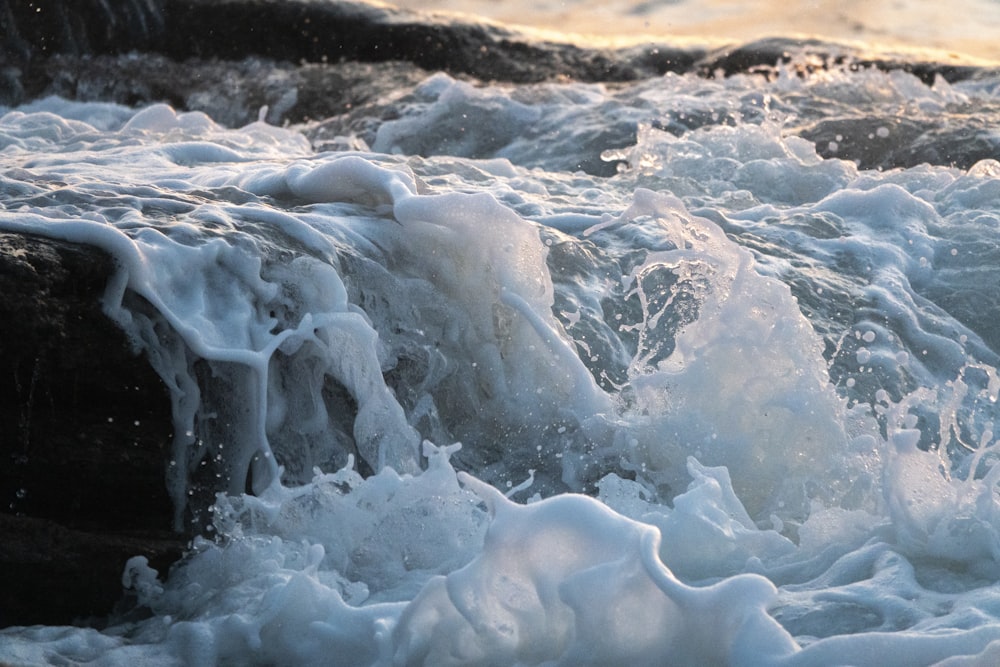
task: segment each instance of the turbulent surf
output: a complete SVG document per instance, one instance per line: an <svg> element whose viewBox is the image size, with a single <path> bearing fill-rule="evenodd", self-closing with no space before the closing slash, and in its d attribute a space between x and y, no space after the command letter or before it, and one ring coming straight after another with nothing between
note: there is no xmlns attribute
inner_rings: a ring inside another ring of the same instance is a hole
<svg viewBox="0 0 1000 667"><path fill-rule="evenodd" d="M820 61L805 47L771 63L729 72L695 67L606 82L568 78L488 83L461 73L368 64L376 94L324 116L293 116L311 69L260 58L189 65L269 84L281 107L197 94L171 104L23 94L0 115L0 230L94 247L115 259L101 307L162 379L170 395L172 437L164 474L178 530L195 535L183 559L161 572L140 555L123 564L122 605L98 627L16 626L0 631L0 660L6 664L565 665L973 665L1000 660L1000 504L997 457L1000 248L999 76L993 70L909 71L842 54ZM80 61L88 68L113 61L155 65L163 55L102 56Z"/></svg>

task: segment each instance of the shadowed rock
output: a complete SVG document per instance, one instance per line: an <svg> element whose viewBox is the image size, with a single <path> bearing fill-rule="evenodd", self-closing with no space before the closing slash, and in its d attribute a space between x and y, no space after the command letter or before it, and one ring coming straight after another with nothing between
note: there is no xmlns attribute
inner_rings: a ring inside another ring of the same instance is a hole
<svg viewBox="0 0 1000 667"><path fill-rule="evenodd" d="M584 81L626 81L664 73L689 71L705 51L666 45L620 50L539 41L493 24L442 19L390 7L348 2L241 0L53 0L42 6L27 0L5 0L0 3L8 78L20 76L21 91L9 87L0 102L15 103L29 91L43 88L46 71L39 62L56 54L78 56L114 55L134 51L163 54L175 60L202 59L241 60L252 56L293 63L381 62L404 61L424 69L468 75L483 80L526 82L567 77Z"/></svg>
<svg viewBox="0 0 1000 667"><path fill-rule="evenodd" d="M0 234L0 510L0 624L69 623L76 619L106 615L121 595L121 572L128 557L142 554L163 566L180 555L184 539L170 531L173 513L164 482L164 467L171 436L170 406L165 387L143 358L135 355L121 332L101 311L100 299L114 266L110 258L95 249L15 234Z"/></svg>

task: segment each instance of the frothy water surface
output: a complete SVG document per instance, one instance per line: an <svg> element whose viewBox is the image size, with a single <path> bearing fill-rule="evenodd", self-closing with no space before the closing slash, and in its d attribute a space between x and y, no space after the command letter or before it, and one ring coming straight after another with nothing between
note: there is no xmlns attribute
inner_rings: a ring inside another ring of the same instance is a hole
<svg viewBox="0 0 1000 667"><path fill-rule="evenodd" d="M175 437L168 482L181 524L203 526L187 557L167 573L135 557L122 576L134 608L103 629L39 627L0 630L0 657L11 664L485 664L968 665L1000 659L1000 508L994 425L998 411L997 307L1000 164L984 155L995 145L996 80L926 84L908 73L792 67L717 80L675 75L615 87L572 83L477 87L438 74L392 102L395 113L338 127L352 133L329 141L332 125L223 127L204 114L48 99L8 111L0 120L0 227L99 246L121 266L105 295L104 309L145 353L172 393Z"/></svg>

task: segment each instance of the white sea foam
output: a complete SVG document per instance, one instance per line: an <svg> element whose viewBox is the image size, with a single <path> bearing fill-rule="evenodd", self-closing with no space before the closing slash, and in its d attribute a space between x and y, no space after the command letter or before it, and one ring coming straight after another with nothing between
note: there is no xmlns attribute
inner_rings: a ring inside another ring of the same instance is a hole
<svg viewBox="0 0 1000 667"><path fill-rule="evenodd" d="M1000 549L995 432L998 375L990 300L981 276L995 276L996 172L988 162L969 170L925 166L881 172L818 155L812 143L785 133L788 100L823 86L955 102L957 92L924 86L908 75L844 72L812 79L739 77L721 82L671 76L621 91L575 85L476 89L439 75L426 82L409 114L381 127L375 149L405 153L312 153L300 132L257 123L237 130L160 105L140 110L48 100L0 117L0 226L95 245L114 255L120 267L105 296L105 310L146 354L172 393L176 435L169 479L180 522L195 521L203 535L171 572L154 572L141 557L127 563L122 581L136 609L103 629L19 627L0 631L0 659L7 663L177 664L579 664L895 665L988 663L1000 640L996 586ZM623 122L650 116L657 107L687 116L729 107L730 124L668 133L646 122L633 146L588 146L622 167L608 178L568 170L552 144L529 156L524 124L543 129L559 148L592 125L596 108ZM553 113L581 124L559 131L545 119ZM774 95L773 111L760 113L765 95Z"/></svg>

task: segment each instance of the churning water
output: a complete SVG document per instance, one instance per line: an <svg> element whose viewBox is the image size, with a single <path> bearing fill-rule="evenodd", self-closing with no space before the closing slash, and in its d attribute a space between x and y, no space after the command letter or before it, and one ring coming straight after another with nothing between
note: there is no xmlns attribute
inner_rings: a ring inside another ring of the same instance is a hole
<svg viewBox="0 0 1000 667"><path fill-rule="evenodd" d="M204 526L186 558L167 573L134 558L122 580L137 609L102 629L39 627L0 630L0 661L13 664L542 665L975 665L1000 662L1000 448L994 434L1000 388L1000 161L1000 78L986 76L955 83L849 65L817 67L793 57L789 65L721 79L675 74L626 84L473 85L439 73L385 101L394 110L331 139L329 125L224 127L203 113L46 99L8 110L0 119L0 227L98 246L115 256L119 269L105 296L104 309L145 353L172 393L175 437L167 480L181 523Z"/></svg>

